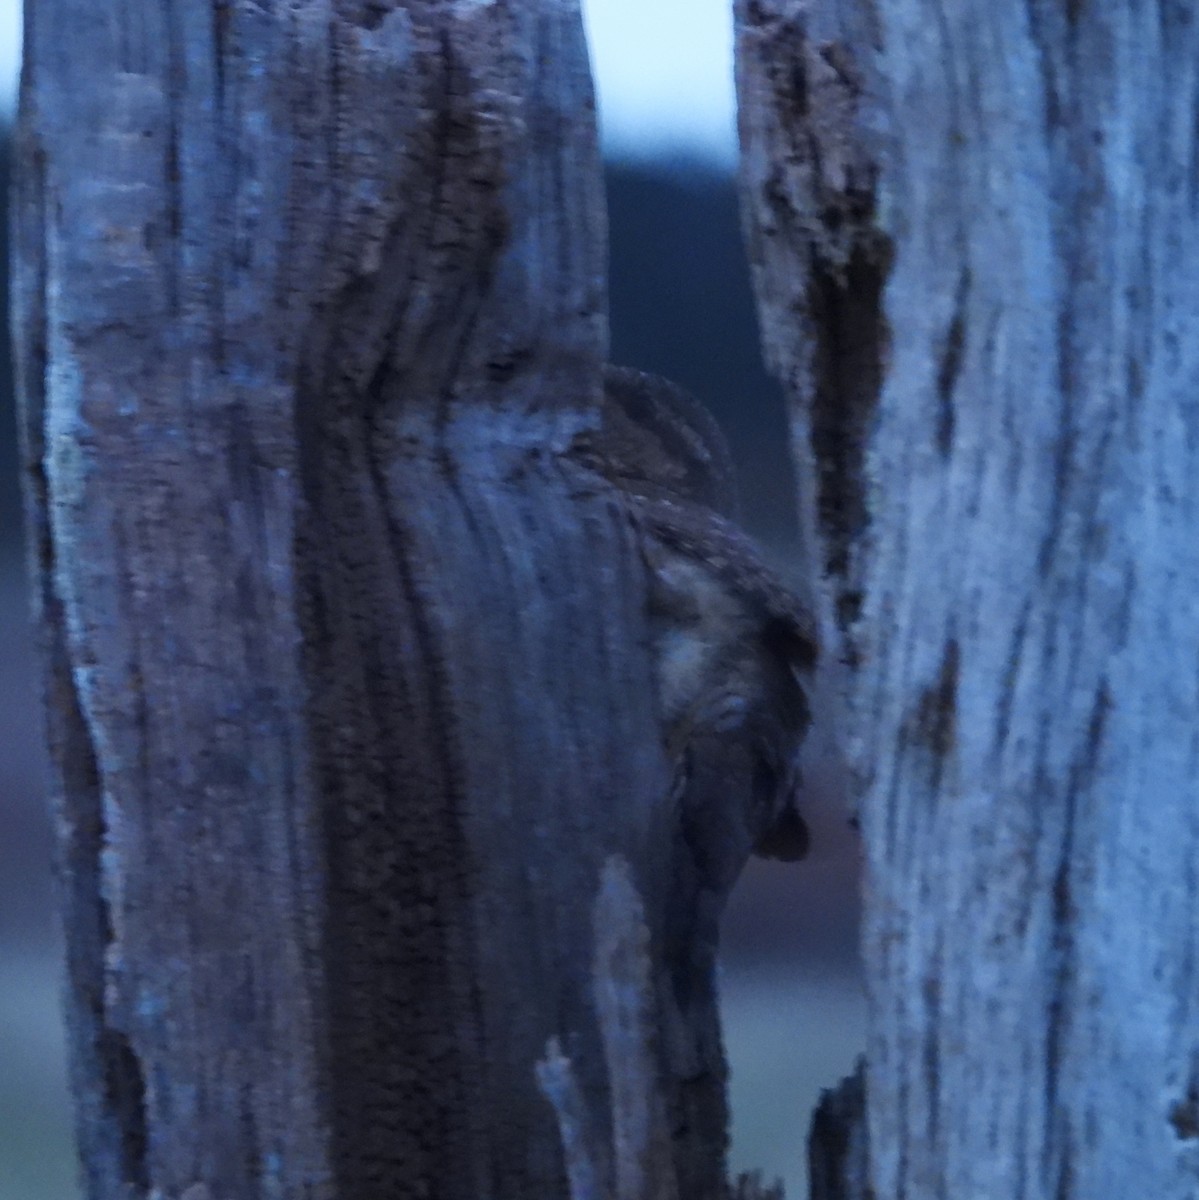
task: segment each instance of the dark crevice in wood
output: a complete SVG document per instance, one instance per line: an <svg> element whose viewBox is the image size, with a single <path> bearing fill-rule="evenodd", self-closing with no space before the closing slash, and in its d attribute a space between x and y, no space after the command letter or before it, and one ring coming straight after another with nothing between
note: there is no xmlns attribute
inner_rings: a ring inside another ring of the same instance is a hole
<svg viewBox="0 0 1199 1200"><path fill-rule="evenodd" d="M1076 934L1080 905L1086 905L1087 899L1078 895L1074 876L1078 859L1079 821L1085 793L1098 770L1112 698L1106 677L1099 679L1083 743L1071 766L1064 799L1065 807L1058 858L1051 887L1052 966L1051 985L1046 1022L1045 1108L1057 1134L1045 1142L1045 1177L1054 1179L1055 1197L1073 1197L1072 1132L1058 1100L1063 1075L1066 1046L1076 1006L1078 958Z"/></svg>
<svg viewBox="0 0 1199 1200"><path fill-rule="evenodd" d="M165 11L168 41L167 52L169 89L165 100L164 197L166 212L166 227L163 233L168 246L169 266L164 273L169 313L177 318L180 311L180 288L183 278L183 267L181 237L183 226L183 196L180 159L180 114L177 102L172 102L172 97L182 93L184 73L180 50L181 31L178 26L178 7L173 3L167 5Z"/></svg>
<svg viewBox="0 0 1199 1200"><path fill-rule="evenodd" d="M851 552L861 541L868 523L864 450L882 386L890 339L881 300L890 268L889 242L880 235L855 244L844 267L814 257L808 289L808 301L817 338L811 423L812 448L818 467L817 503L820 526L825 537L827 570L853 592L855 582L850 576ZM853 606L840 609L846 616Z"/></svg>
<svg viewBox="0 0 1199 1200"><path fill-rule="evenodd" d="M864 597L862 591L855 588L847 588L837 593L834 610L839 629L851 629L861 616Z"/></svg>
<svg viewBox="0 0 1199 1200"><path fill-rule="evenodd" d="M1104 743L1108 717L1113 705L1111 691L1106 677L1102 677L1096 690L1093 702L1091 715L1088 724L1085 755L1080 765L1080 785L1084 780L1089 783L1097 772Z"/></svg>
<svg viewBox="0 0 1199 1200"><path fill-rule="evenodd" d="M960 373L966 341L966 312L971 283L971 274L968 267L963 267L955 294L952 315L945 337L939 360L936 385L939 402L939 411L937 425L937 444L942 457L947 457L952 449L955 425L954 390Z"/></svg>
<svg viewBox="0 0 1199 1200"><path fill-rule="evenodd" d="M223 111L226 82L225 69L228 55L227 42L229 31L233 16L235 0L214 0L212 8L212 34L214 94L213 98L216 113Z"/></svg>
<svg viewBox="0 0 1199 1200"><path fill-rule="evenodd" d="M868 1182L868 1165L866 1111L866 1068L863 1060L859 1060L854 1072L834 1088L824 1092L813 1116L808 1142L808 1156L810 1183L810 1200L874 1200L874 1193Z"/></svg>
<svg viewBox="0 0 1199 1200"><path fill-rule="evenodd" d="M257 1118L255 1114L254 1097L254 1083L246 1079L241 1088L240 1129L245 1178L251 1182L251 1195L259 1195L262 1184L262 1164L263 1156Z"/></svg>
<svg viewBox="0 0 1199 1200"><path fill-rule="evenodd" d="M940 1130L942 1102L941 1066L942 982L944 971L943 936L939 931L935 938L934 948L927 971L921 985L921 993L924 1009L924 1018L921 1026L923 1042L921 1064L927 1096L927 1135L930 1145L936 1145Z"/></svg>
<svg viewBox="0 0 1199 1200"><path fill-rule="evenodd" d="M1193 219L1199 212L1199 83L1198 81L1190 100L1190 110L1193 114L1188 145L1187 181L1188 213Z"/></svg>
<svg viewBox="0 0 1199 1200"><path fill-rule="evenodd" d="M995 746L998 755L1006 746L1009 733L1017 683L1023 660L1024 650L1028 633L1032 604L1031 600L1025 600L1014 628L997 702Z"/></svg>
<svg viewBox="0 0 1199 1200"><path fill-rule="evenodd" d="M1028 20L1028 30L1037 58L1043 93L1043 122L1046 141L1050 142L1063 127L1063 104L1054 63L1051 56L1051 49L1057 41L1056 33L1048 28L1058 4L1054 0L1025 0L1024 5Z"/></svg>
<svg viewBox="0 0 1199 1200"><path fill-rule="evenodd" d="M1192 1054L1184 1097L1171 1106L1169 1113L1169 1122L1177 1138L1181 1141L1199 1141L1199 1049Z"/></svg>
<svg viewBox="0 0 1199 1200"><path fill-rule="evenodd" d="M1061 399L1060 431L1054 443L1053 498L1049 507L1049 522L1037 554L1037 573L1046 581L1054 565L1061 538L1063 517L1071 510L1071 488L1080 466L1078 461L1079 433L1075 416L1080 402L1075 381L1072 318L1068 308L1062 307L1057 316L1055 341L1057 385Z"/></svg>
<svg viewBox="0 0 1199 1200"><path fill-rule="evenodd" d="M1050 1114L1058 1113L1057 1098L1071 994L1074 986L1075 950L1071 924L1074 914L1074 901L1071 876L1072 857L1075 839L1077 794L1071 789L1066 798L1067 805L1059 855L1051 886L1051 908L1053 967L1046 1025L1045 1068L1045 1110ZM1050 1153L1056 1143L1053 1139L1046 1141L1046 1153Z"/></svg>
<svg viewBox="0 0 1199 1200"><path fill-rule="evenodd" d="M145 1107L145 1083L141 1064L128 1038L119 1031L108 1028L102 1031L99 1042L99 1055L102 1062L106 1106L119 1129L120 1177L130 1191L132 1200L140 1200L148 1194L150 1180L147 1161L147 1127Z"/></svg>
<svg viewBox="0 0 1199 1200"><path fill-rule="evenodd" d="M901 1135L898 1148L898 1158L894 1172L894 1200L909 1200L909 1181L913 1171L913 1156L908 1146L904 1144L906 1138ZM911 1076L904 1073L897 1090L897 1111L899 1115L898 1121L905 1134L908 1126L907 1116L911 1111L913 1087Z"/></svg>
<svg viewBox="0 0 1199 1200"><path fill-rule="evenodd" d="M926 750L930 758L931 794L937 794L940 790L945 766L955 747L958 718L957 702L960 667L960 647L957 638L950 637L944 645L941 662L935 682L925 690L918 703L911 724L910 733L912 742Z"/></svg>
<svg viewBox="0 0 1199 1200"><path fill-rule="evenodd" d="M489 382L497 384L508 384L521 372L522 368L534 362L532 350L528 348L518 348L509 351L488 361L485 368Z"/></svg>
<svg viewBox="0 0 1199 1200"><path fill-rule="evenodd" d="M377 29L391 12L396 11L394 3L381 0L364 0L358 5L345 5L341 11L344 18L348 23L369 31Z"/></svg>
<svg viewBox="0 0 1199 1200"><path fill-rule="evenodd" d="M1047 580L1053 567L1062 529L1062 519L1070 510L1067 503L1070 473L1074 470L1074 459L1077 439L1070 410L1070 393L1063 393L1063 408L1060 432L1055 441L1052 485L1053 491L1046 530L1039 548L1037 558L1037 570L1041 580Z"/></svg>
<svg viewBox="0 0 1199 1200"><path fill-rule="evenodd" d="M312 527L302 532L306 640L321 746L333 728L355 728L387 750L369 769L353 767L356 740L339 749L336 737L318 764L325 782L330 894L325 966L331 999L329 1080L334 1163L339 1185L350 1195L374 1195L390 1174L447 1181L466 1165L453 1167L441 1156L464 1144L472 1107L459 1041L475 1036L462 1022L468 1010L473 1031L482 1029L480 995L461 995L461 958L470 938L464 891L469 852L460 823L461 788L453 745L453 726L435 632L425 619L406 532L397 525L386 454L375 445L365 417L335 403L332 419L305 421L303 475ZM423 732L421 741L396 742L384 731L393 720ZM395 636L411 637L403 678L388 643ZM359 683L339 679L344 661L360 660L366 669ZM371 486L364 496L342 490L341 481L365 476ZM388 1131L403 1112L420 1114L397 1136ZM377 521L387 552L372 546ZM363 1064L355 1074L337 1068L346 1061Z"/></svg>

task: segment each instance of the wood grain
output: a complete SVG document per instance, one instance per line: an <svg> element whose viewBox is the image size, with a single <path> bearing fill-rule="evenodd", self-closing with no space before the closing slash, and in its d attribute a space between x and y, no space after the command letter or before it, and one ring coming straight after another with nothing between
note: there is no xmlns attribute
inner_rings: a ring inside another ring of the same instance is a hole
<svg viewBox="0 0 1199 1200"><path fill-rule="evenodd" d="M988 1197L1087 1200L1102 1196L1194 1197L1199 1170L1194 1114L1199 1037L1197 936L1199 725L1198 493L1199 263L1193 114L1199 29L1185 6L1117 2L994 6L929 0L847 0L820 6L786 0L741 0L737 7L744 204L768 361L790 392L806 528L819 536L827 586L816 599L826 640L840 647L843 742L856 770L868 864L865 951L872 1007L866 1095L870 1194L885 1198Z"/></svg>
<svg viewBox="0 0 1199 1200"><path fill-rule="evenodd" d="M592 906L604 861L618 853L630 864L655 950L678 927L670 787L647 652L645 577L633 529L609 484L564 453L597 420L606 345L605 228L591 86L577 4L562 2L101 3L49 0L28 8L18 153L16 318L28 507L43 654L69 964L69 1010L78 1134L90 1200L199 1196L300 1200L565 1195L566 1181L553 1108L537 1090L533 1070L551 1036L571 1053L581 1097L598 1122L609 1119L608 1083L591 994ZM662 1046L691 1038L664 978L654 1001L661 1040L652 1050L672 1112L684 1087L723 1114L720 1046L708 1047L685 1082L671 1075ZM672 1129L678 1171L716 1197L723 1188L723 1138Z"/></svg>

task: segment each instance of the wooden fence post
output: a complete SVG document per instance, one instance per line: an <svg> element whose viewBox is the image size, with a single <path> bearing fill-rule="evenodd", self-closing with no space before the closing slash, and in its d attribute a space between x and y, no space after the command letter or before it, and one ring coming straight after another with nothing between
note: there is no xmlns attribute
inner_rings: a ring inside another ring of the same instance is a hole
<svg viewBox="0 0 1199 1200"><path fill-rule="evenodd" d="M604 216L589 72L577 4L330 0L295 3L42 0L28 6L18 149L16 296L27 503L44 667L68 955L73 1084L89 1200L376 1200L419 1195L498 1200L565 1194L558 1122L534 1075L552 1036L560 1039L589 1112L605 1118L609 1089L592 991L592 917L605 862L624 859L657 947L673 917L673 815L647 652L645 566L614 488L567 449L597 424L606 341ZM675 1133L676 1166L718 1194L724 1147L687 1128ZM719 1049L684 1086L720 1097ZM697 1017L654 1008L663 1045ZM658 1050L667 1104L679 1095Z"/></svg>
<svg viewBox="0 0 1199 1200"><path fill-rule="evenodd" d="M1199 25L1188 5L894 0L737 0L737 41L744 204L768 361L790 394L806 529L822 538L821 628L845 668L832 682L844 697L845 743L859 778L867 867L865 953L872 1012L864 1095L853 1085L825 1108L813 1152L822 1165L821 1197L988 1200L1190 1199L1199 1179L1199 546L1199 224L1194 110L1199 77Z"/></svg>

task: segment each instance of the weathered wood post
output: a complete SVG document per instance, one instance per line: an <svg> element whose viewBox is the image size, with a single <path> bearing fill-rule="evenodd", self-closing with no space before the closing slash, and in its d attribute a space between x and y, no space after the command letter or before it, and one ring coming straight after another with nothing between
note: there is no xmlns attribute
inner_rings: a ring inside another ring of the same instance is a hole
<svg viewBox="0 0 1199 1200"><path fill-rule="evenodd" d="M1199 76L1199 22L1185 3L934 4L924 0L737 0L738 68L745 208L767 357L790 394L808 529L823 535L823 629L843 657L846 743L858 773L868 866L865 954L873 1008L864 1100L869 1146L865 1171L835 1105L827 1111L816 1147L826 1197L1082 1200L1140 1196L1185 1200L1199 1188L1199 419L1199 189L1194 114Z"/></svg>
<svg viewBox="0 0 1199 1200"><path fill-rule="evenodd" d="M612 485L565 449L596 424L605 346L604 225L590 78L576 3L327 0L296 3L42 0L28 5L18 153L16 294L25 465L68 943L73 1082L89 1200L360 1200L416 1196L498 1200L566 1194L558 1119L534 1079L550 1038L559 1037L590 1120L607 1121L609 1086L593 997L593 916L603 865L618 855L645 906L650 952L675 928L677 837L647 651L645 567ZM673 1009L661 957L655 963L653 1064L672 1125L674 1164L689 1198L722 1194L723 1136L677 1123L680 1114L723 1111L721 1053L710 1042L710 997ZM692 1065L685 1079L663 1064L682 1044Z"/></svg>

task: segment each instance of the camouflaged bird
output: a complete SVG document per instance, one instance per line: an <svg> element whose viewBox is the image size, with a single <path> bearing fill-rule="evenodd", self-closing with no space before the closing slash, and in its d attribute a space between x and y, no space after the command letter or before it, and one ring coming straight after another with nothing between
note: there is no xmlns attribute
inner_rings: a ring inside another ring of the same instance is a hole
<svg viewBox="0 0 1199 1200"><path fill-rule="evenodd" d="M675 772L673 794L680 807L683 832L705 885L726 896L750 852L789 860L803 857L808 833L797 807L798 753L810 720L804 686L816 662L817 648L808 614L736 523L737 501L730 455L716 422L691 396L669 381L630 369L608 367L605 373L601 427L579 448L589 463L618 488L634 526L648 571L651 637L664 742Z"/></svg>

